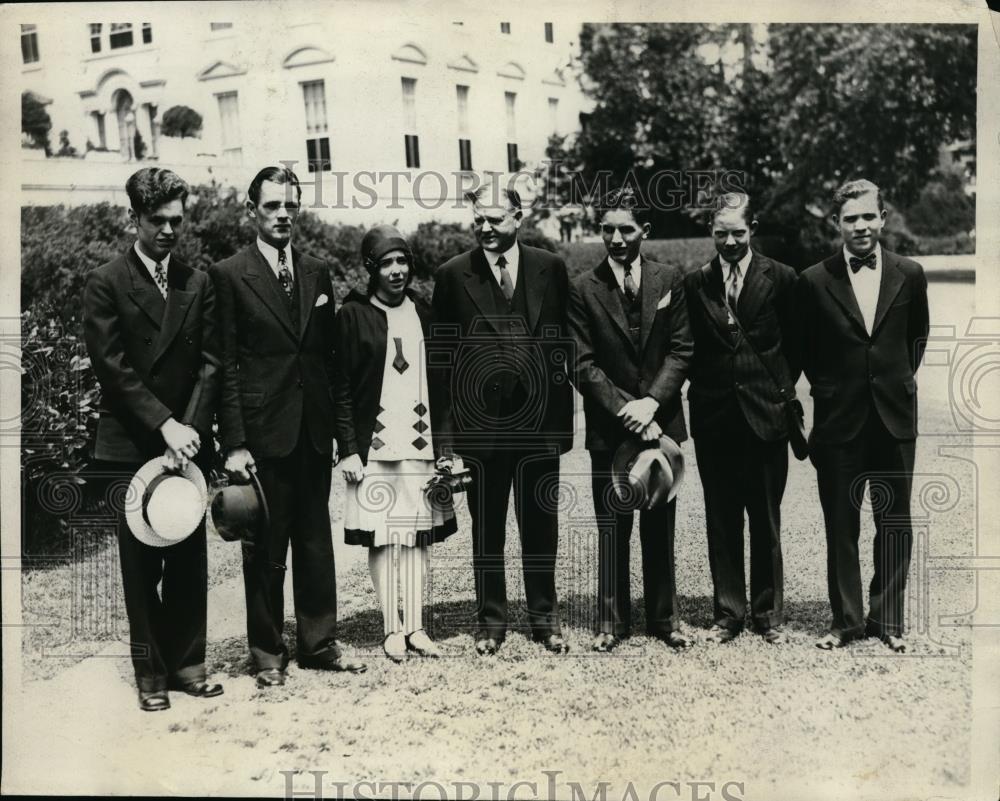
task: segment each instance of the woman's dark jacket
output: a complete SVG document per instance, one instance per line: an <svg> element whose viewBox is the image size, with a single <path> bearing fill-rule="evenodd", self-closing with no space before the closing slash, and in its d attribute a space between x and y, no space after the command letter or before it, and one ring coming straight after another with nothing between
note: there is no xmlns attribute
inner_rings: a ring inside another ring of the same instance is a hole
<svg viewBox="0 0 1000 801"><path fill-rule="evenodd" d="M371 302L368 296L353 289L337 313L335 321L335 352L332 388L334 407L334 428L340 460L356 452L366 464L380 403L387 346L387 319L385 313ZM431 324L431 311L429 305L408 289L406 295L413 301L427 342ZM428 372L429 412L433 433L437 428L437 390Z"/></svg>

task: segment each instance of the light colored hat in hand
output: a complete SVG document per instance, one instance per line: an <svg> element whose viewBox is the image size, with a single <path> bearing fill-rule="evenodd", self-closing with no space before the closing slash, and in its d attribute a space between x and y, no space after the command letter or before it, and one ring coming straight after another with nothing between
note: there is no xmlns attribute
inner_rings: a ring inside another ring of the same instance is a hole
<svg viewBox="0 0 1000 801"><path fill-rule="evenodd" d="M613 484L620 503L625 508L633 510L652 509L670 502L676 497L685 472L684 459L680 446L672 439L664 435L657 441L643 441L636 437L628 439L619 446L613 458L612 473Z"/></svg>
<svg viewBox="0 0 1000 801"><path fill-rule="evenodd" d="M189 460L183 470L174 470L166 456L161 456L149 461L140 468L131 481L126 498L125 518L129 529L140 542L155 547L167 547L183 541L193 533L205 517L208 501L207 484L201 469Z"/></svg>

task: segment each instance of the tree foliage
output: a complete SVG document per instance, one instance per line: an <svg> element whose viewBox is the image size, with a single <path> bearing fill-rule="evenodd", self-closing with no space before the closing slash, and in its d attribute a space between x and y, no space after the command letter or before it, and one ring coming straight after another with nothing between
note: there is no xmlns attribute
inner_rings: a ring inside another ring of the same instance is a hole
<svg viewBox="0 0 1000 801"><path fill-rule="evenodd" d="M886 196L902 208L915 203L937 164L941 145L976 136L976 29L970 25L771 24L677 24L586 25L581 38L582 83L596 104L575 145L585 181L607 169L621 182L633 171L641 187L656 170L737 170L757 203L763 227L812 254L827 247L832 234L826 216L832 189L848 179L864 176L880 184ZM662 215L653 218L655 232L661 235L675 235ZM688 207L697 205L697 192L687 192Z"/></svg>
<svg viewBox="0 0 1000 801"><path fill-rule="evenodd" d="M199 136L202 130L203 120L200 114L187 106L179 105L170 108L164 114L161 126L161 132L164 136L182 138Z"/></svg>
<svg viewBox="0 0 1000 801"><path fill-rule="evenodd" d="M49 132L52 127L52 122L45 108L45 104L31 91L22 93L21 98L21 130L28 138L33 147L44 149L48 156L50 151Z"/></svg>

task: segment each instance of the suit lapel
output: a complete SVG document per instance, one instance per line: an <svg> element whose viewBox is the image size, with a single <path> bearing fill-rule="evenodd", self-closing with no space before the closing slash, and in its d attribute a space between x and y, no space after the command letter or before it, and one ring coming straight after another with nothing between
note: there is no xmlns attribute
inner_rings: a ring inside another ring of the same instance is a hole
<svg viewBox="0 0 1000 801"><path fill-rule="evenodd" d="M703 268L698 269L701 274L698 286L698 294L701 302L706 310L720 341L730 350L735 350L737 344L729 333L729 325L727 312L725 306L722 302L723 288L721 277L721 267L717 256L710 263L708 272Z"/></svg>
<svg viewBox="0 0 1000 801"><path fill-rule="evenodd" d="M180 288L187 286L187 280L191 269L172 260L169 269L170 283L161 330L157 340L153 359L154 363L161 358L179 331L193 301L195 292Z"/></svg>
<svg viewBox="0 0 1000 801"><path fill-rule="evenodd" d="M161 328L164 311L164 301L158 289L152 280L148 278L148 271L131 246L126 253L125 258L130 273L131 285L128 295L142 310L157 329Z"/></svg>
<svg viewBox="0 0 1000 801"><path fill-rule="evenodd" d="M498 312L496 308L492 286L495 282L486 258L481 248L477 248L470 256L470 271L465 282L466 291L487 323L496 330L496 324L494 318Z"/></svg>
<svg viewBox="0 0 1000 801"><path fill-rule="evenodd" d="M640 288L641 306L640 329L640 352L643 351L654 321L662 291L662 273L653 268L649 261L643 258L641 262L641 279Z"/></svg>
<svg viewBox="0 0 1000 801"><path fill-rule="evenodd" d="M842 251L826 262L828 275L827 290L842 310L854 323L865 337L869 336L863 321L863 318L847 273L847 268Z"/></svg>
<svg viewBox="0 0 1000 801"><path fill-rule="evenodd" d="M592 280L594 284L594 294L612 321L619 330L628 346L634 350L634 346L629 332L628 325L618 292L618 285L607 257L594 271L592 275Z"/></svg>
<svg viewBox="0 0 1000 801"><path fill-rule="evenodd" d="M874 337L889 308L903 286L904 278L895 263L895 258L882 248L882 272L879 293L872 330L872 337Z"/></svg>
<svg viewBox="0 0 1000 801"><path fill-rule="evenodd" d="M297 333L293 329L285 298L281 294L281 290L276 281L272 280L271 267L254 243L245 252L246 269L242 277L250 288L278 320L293 339L298 339Z"/></svg>
<svg viewBox="0 0 1000 801"><path fill-rule="evenodd" d="M299 321L300 325L299 338L304 338L305 333L315 300L315 294L318 276L316 270L310 265L306 264L306 259L303 255L293 248L291 252L293 256L293 268L296 272L296 279L298 283L299 315Z"/></svg>
<svg viewBox="0 0 1000 801"><path fill-rule="evenodd" d="M754 253L752 257L738 302L737 313L741 324L746 328L755 318L764 300L768 297L772 282L769 273L769 266L767 262L761 259Z"/></svg>
<svg viewBox="0 0 1000 801"><path fill-rule="evenodd" d="M519 280L525 281L525 300L527 309L529 333L535 331L548 281L548 270L545 265L528 256L524 248L518 243L519 255Z"/></svg>

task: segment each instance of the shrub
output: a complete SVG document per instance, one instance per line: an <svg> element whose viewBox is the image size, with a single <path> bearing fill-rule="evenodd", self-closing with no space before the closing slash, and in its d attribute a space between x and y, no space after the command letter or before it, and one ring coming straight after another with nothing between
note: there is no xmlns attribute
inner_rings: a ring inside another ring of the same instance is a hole
<svg viewBox="0 0 1000 801"><path fill-rule="evenodd" d="M46 155L50 155L49 132L52 126L51 120L45 108L45 104L31 91L22 93L21 98L21 118L22 132L28 139L32 147L45 149Z"/></svg>
<svg viewBox="0 0 1000 801"><path fill-rule="evenodd" d="M169 137L198 137L201 133L203 122L202 115L187 106L179 105L170 108L164 114L160 130L163 135Z"/></svg>
<svg viewBox="0 0 1000 801"><path fill-rule="evenodd" d="M964 178L959 174L948 172L941 175L924 186L916 202L906 210L906 218L911 229L919 236L936 237L944 237L969 232L975 225L975 202L964 192Z"/></svg>

